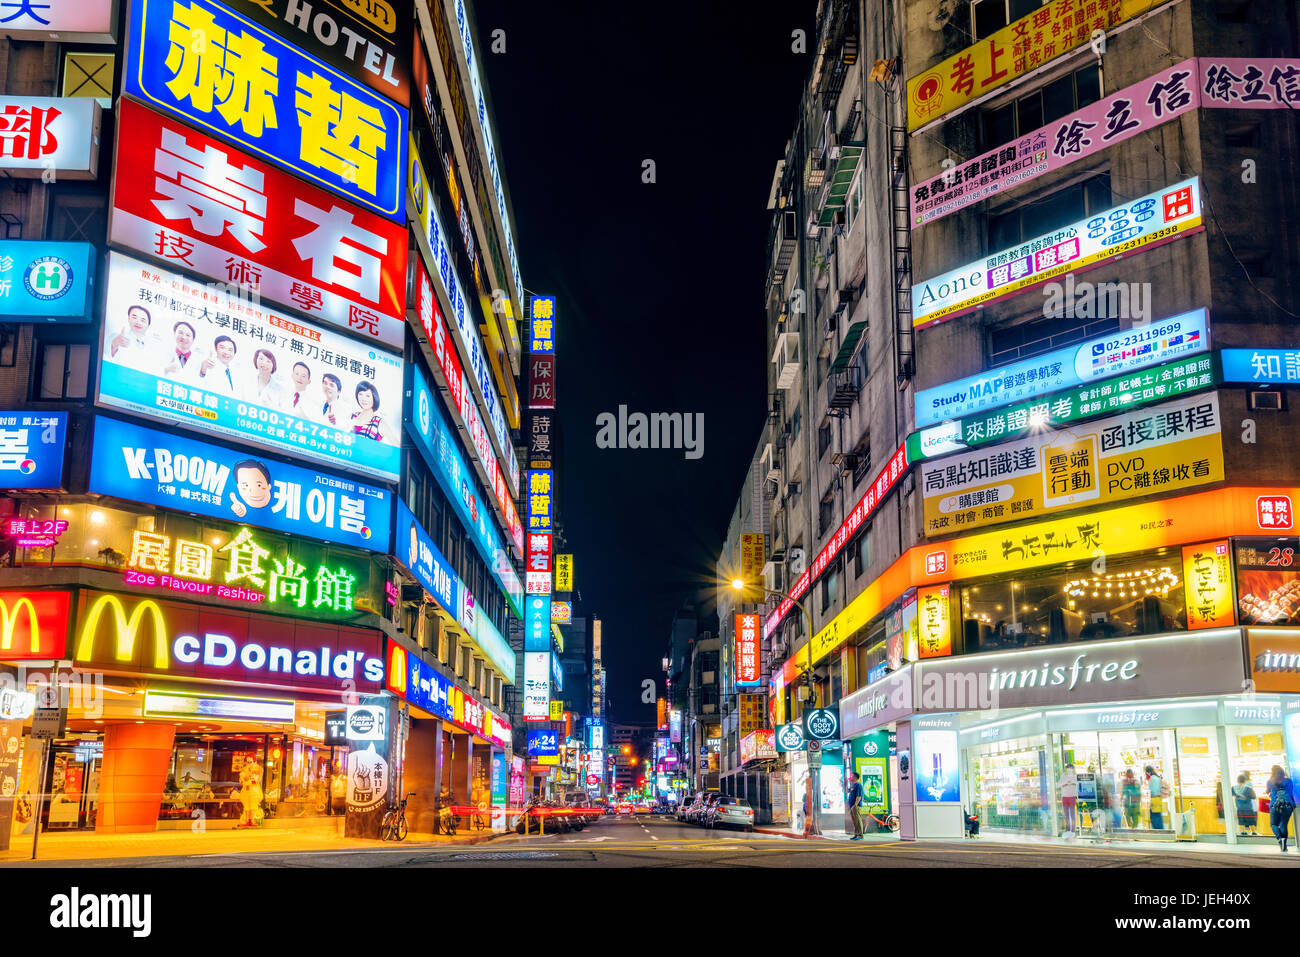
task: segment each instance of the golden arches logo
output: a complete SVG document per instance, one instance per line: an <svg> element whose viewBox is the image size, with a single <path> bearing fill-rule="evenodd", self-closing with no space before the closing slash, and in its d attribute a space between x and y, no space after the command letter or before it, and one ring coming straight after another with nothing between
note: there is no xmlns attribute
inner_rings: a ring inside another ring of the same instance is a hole
<svg viewBox="0 0 1300 957"><path fill-rule="evenodd" d="M32 655L40 653L39 617L34 605L28 597L21 597L11 609L5 602L0 599L0 651L11 650L13 643L13 634L21 613L26 610L29 629L29 648Z"/></svg>
<svg viewBox="0 0 1300 957"><path fill-rule="evenodd" d="M388 665L388 683L390 689L405 696L407 689L407 655L405 649L399 645L390 643L390 649Z"/></svg>
<svg viewBox="0 0 1300 957"><path fill-rule="evenodd" d="M161 608L151 599L140 600L128 619L122 600L115 594L101 594L89 608L76 645L75 661L92 661L99 622L106 609L111 608L116 631L114 657L120 662L131 662L134 656L137 633L147 613L150 617L154 634L154 654L153 667L159 670L169 669L170 660L168 648L166 623Z"/></svg>

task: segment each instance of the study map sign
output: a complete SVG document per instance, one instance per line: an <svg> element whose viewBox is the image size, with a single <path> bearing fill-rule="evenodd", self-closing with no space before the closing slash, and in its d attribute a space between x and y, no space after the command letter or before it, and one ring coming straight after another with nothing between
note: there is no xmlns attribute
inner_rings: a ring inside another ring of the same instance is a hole
<svg viewBox="0 0 1300 957"><path fill-rule="evenodd" d="M404 107L409 105L411 79L409 61L414 20L410 0L231 0L230 6L328 65Z"/></svg>
<svg viewBox="0 0 1300 957"><path fill-rule="evenodd" d="M1074 421L1102 414L1122 412L1215 386L1220 382L1211 357L1206 355L1078 386L986 412L969 415L910 434L908 441L908 461L919 461L991 443L1024 437L1034 430L1057 429Z"/></svg>
<svg viewBox="0 0 1300 957"><path fill-rule="evenodd" d="M471 536L484 562L516 611L521 609L522 587L498 532L493 511L482 496L477 475L466 463L459 450L458 443L446 421L421 370L414 362L410 365L411 397L405 424L419 451L466 528L471 530ZM514 527L507 530L519 551L523 549L523 532L516 515Z"/></svg>
<svg viewBox="0 0 1300 957"><path fill-rule="evenodd" d="M68 180L92 180L97 177L100 140L101 109L97 101L87 97L60 98L0 95L0 170L12 177L27 178L43 178L47 181Z"/></svg>
<svg viewBox="0 0 1300 957"><path fill-rule="evenodd" d="M0 35L11 38L48 42L56 36L61 43L114 43L118 12L118 0L11 0L0 9Z"/></svg>
<svg viewBox="0 0 1300 957"><path fill-rule="evenodd" d="M232 142L305 179L399 223L404 223L403 190L408 131L407 111L215 0L130 0L123 92L141 102L180 118L188 124Z"/></svg>
<svg viewBox="0 0 1300 957"><path fill-rule="evenodd" d="M212 137L128 100L120 100L109 236L112 243L223 282L257 291L263 298L371 341L398 348L404 343L407 271L406 229L369 210L357 207Z"/></svg>
<svg viewBox="0 0 1300 957"><path fill-rule="evenodd" d="M63 468L67 431L68 416L66 412L15 412L0 412L0 489L34 491L56 491L63 488Z"/></svg>
<svg viewBox="0 0 1300 957"><path fill-rule="evenodd" d="M918 483L923 488L926 535L938 535L1092 505L1107 505L1127 498L1190 488L1223 480L1224 472L1220 414L1217 393L1190 397L1142 410L924 464Z"/></svg>
<svg viewBox="0 0 1300 957"><path fill-rule="evenodd" d="M0 240L0 321L41 322L85 322L90 319L97 253L88 242L52 242L41 240Z"/></svg>
<svg viewBox="0 0 1300 957"><path fill-rule="evenodd" d="M912 227L932 222L996 194L1073 163L1199 108L1285 109L1300 106L1300 60L1205 58L1185 60L1043 127L913 186L910 190Z"/></svg>
<svg viewBox="0 0 1300 957"><path fill-rule="evenodd" d="M324 462L356 472L392 480L399 476L403 365L401 357L261 304L114 252L110 253L97 404Z"/></svg>
<svg viewBox="0 0 1300 957"><path fill-rule="evenodd" d="M95 416L89 492L269 529L315 540L323 540L383 554L389 551L391 498L386 489L191 439L185 434L163 432L102 416Z"/></svg>
<svg viewBox="0 0 1300 957"><path fill-rule="evenodd" d="M950 319L1071 272L1077 273L1109 261L1145 251L1203 229L1198 178L1191 178L1126 203L914 285L914 326L920 328Z"/></svg>
<svg viewBox="0 0 1300 957"><path fill-rule="evenodd" d="M1103 399L1101 380L1209 350L1208 311L1200 308L1140 327L1101 336L1032 358L919 391L916 397L916 424L922 430L922 451L929 455L931 444L941 439L939 431L924 427L1078 386L1098 389L1098 396L1088 395L1089 402Z"/></svg>
<svg viewBox="0 0 1300 957"><path fill-rule="evenodd" d="M220 682L266 685L305 690L379 691L384 677L381 636L376 630L297 620L138 596L83 590L75 625L71 659L78 670L151 674L174 678L198 678Z"/></svg>

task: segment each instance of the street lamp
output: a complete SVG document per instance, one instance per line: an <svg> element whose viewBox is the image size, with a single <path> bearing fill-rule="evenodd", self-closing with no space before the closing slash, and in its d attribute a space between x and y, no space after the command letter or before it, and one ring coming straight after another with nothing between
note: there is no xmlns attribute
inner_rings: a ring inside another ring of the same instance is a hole
<svg viewBox="0 0 1300 957"><path fill-rule="evenodd" d="M814 768L809 759L809 779L811 786L811 793L809 797L809 818L806 825L808 835L820 835L820 766ZM765 595L775 595L788 600L801 611L806 622L808 638L806 643L809 659L801 675L811 691L811 643L814 632L812 618L808 610L802 603L786 593L763 586L753 586L761 587ZM749 586L742 578L732 578L731 583L732 588L743 594Z"/></svg>

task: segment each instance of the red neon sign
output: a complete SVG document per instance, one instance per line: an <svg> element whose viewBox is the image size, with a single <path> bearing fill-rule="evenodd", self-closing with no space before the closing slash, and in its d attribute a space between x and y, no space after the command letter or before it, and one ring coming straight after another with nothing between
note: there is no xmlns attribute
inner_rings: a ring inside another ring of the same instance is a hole
<svg viewBox="0 0 1300 957"><path fill-rule="evenodd" d="M760 618L758 614L741 613L735 615L736 659L736 685L760 683L759 648L759 632Z"/></svg>
<svg viewBox="0 0 1300 957"><path fill-rule="evenodd" d="M799 600L861 526L907 470L906 440L888 462L884 465L853 510L829 540L815 560L804 572L789 593L794 600ZM790 599L783 599L775 611L769 615L764 625L764 637L770 636L794 604Z"/></svg>

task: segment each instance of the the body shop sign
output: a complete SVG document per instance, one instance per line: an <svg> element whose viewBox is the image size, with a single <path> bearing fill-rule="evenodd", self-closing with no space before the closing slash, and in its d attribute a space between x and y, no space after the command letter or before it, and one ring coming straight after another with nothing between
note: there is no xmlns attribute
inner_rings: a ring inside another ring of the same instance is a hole
<svg viewBox="0 0 1300 957"><path fill-rule="evenodd" d="M118 103L117 154L109 238L113 243L230 284L256 289L264 298L364 338L400 348L403 342L406 286L407 237L405 229L375 213L350 204L215 139L127 100Z"/></svg>
<svg viewBox="0 0 1300 957"><path fill-rule="evenodd" d="M914 325L919 328L950 319L1070 272L1078 272L1173 240L1203 229L1198 178L1191 178L1031 240L914 285Z"/></svg>
<svg viewBox="0 0 1300 957"><path fill-rule="evenodd" d="M313 690L379 691L384 678L381 636L377 631L309 622L112 593L84 591L80 599L72 658L80 669L89 666L111 672L136 672Z"/></svg>

